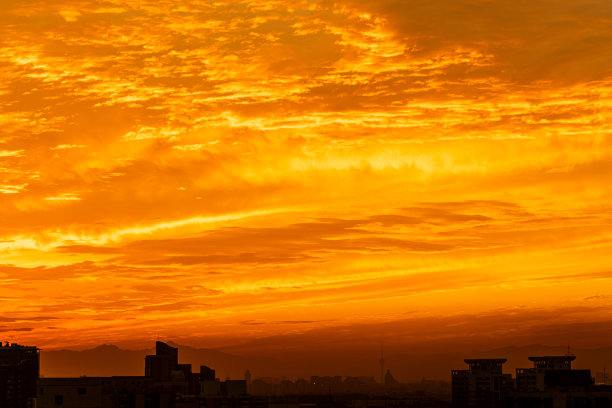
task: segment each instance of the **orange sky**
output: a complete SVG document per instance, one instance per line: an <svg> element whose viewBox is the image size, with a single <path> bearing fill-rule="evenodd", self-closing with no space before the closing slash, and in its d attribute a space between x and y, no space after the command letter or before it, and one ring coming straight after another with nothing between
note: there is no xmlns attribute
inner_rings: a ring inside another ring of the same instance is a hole
<svg viewBox="0 0 612 408"><path fill-rule="evenodd" d="M609 0L457 0L95 1L3 0L0 12L0 339L45 347L83 347L105 343L148 347L158 334L184 344L212 347L261 344L267 338L297 338L305 344L333 338L348 343L357 336L373 343L416 344L484 339L492 346L523 341L600 346L612 332L612 7Z"/></svg>

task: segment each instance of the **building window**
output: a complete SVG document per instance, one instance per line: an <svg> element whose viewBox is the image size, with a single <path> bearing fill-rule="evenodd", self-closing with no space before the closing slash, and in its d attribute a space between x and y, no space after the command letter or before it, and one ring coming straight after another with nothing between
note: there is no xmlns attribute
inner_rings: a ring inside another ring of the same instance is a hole
<svg viewBox="0 0 612 408"><path fill-rule="evenodd" d="M54 400L55 405L63 405L63 395L55 395Z"/></svg>
<svg viewBox="0 0 612 408"><path fill-rule="evenodd" d="M83 387L79 387L77 391L78 395L86 395L87 393L87 389Z"/></svg>

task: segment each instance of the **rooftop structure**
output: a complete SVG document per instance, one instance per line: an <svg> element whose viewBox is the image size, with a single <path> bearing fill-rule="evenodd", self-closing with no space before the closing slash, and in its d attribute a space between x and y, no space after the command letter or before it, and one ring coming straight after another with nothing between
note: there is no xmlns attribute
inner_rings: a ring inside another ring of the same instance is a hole
<svg viewBox="0 0 612 408"><path fill-rule="evenodd" d="M502 373L502 366L508 359L466 359L463 361L469 365L469 371L473 372L478 371L493 373Z"/></svg>
<svg viewBox="0 0 612 408"><path fill-rule="evenodd" d="M452 394L453 406L459 408L501 408L507 396L512 389L513 384L512 379L510 374L503 374L503 364L508 360L504 359L464 359L465 363L469 365L469 370L452 370Z"/></svg>
<svg viewBox="0 0 612 408"><path fill-rule="evenodd" d="M541 392L561 389L566 389L583 390L588 388L592 382L590 370L576 370L572 369L571 363L577 358L572 355L565 355L563 356L536 356L527 358L534 363L533 368L518 368L516 371L516 390L519 392Z"/></svg>
<svg viewBox="0 0 612 408"><path fill-rule="evenodd" d="M566 355L564 356L550 356L530 357L527 358L534 363L534 368L539 369L571 369L571 363L577 358L572 355Z"/></svg>

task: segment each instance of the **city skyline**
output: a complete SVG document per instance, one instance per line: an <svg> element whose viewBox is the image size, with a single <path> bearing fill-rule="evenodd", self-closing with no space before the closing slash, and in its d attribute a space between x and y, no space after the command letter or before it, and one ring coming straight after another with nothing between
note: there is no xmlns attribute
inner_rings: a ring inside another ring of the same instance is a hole
<svg viewBox="0 0 612 408"><path fill-rule="evenodd" d="M0 263L0 338L50 350L91 348L105 343L140 350L157 338L171 338L181 344L242 355L296 354L305 365L343 353L357 357L372 349L375 370L381 344L393 354L405 350L434 354L450 349L464 351L538 344L593 349L609 346L612 335L612 134L610 128L612 97L612 2L604 1L367 0L227 1L109 0L4 1L0 14Z"/></svg>
<svg viewBox="0 0 612 408"><path fill-rule="evenodd" d="M301 380L313 377L368 378L378 383L384 383L388 372L397 384L415 384L423 381L435 383L448 381L448 374L467 358L476 359L507 358L505 369L511 372L523 367L522 363L535 356L580 356L576 368L593 370L593 378L609 376L607 367L612 359L612 347L593 349L577 349L566 347L552 347L537 345L518 347L514 346L484 350L447 350L443 353L431 353L421 350L387 350L382 368L376 350L350 350L342 352L337 349L334 356L322 348L318 355L308 353L304 355L278 350L272 354L235 354L214 349L195 348L169 340L162 340L168 345L179 350L183 361L196 367L203 364L217 368L219 378L242 378L247 370L253 379L264 379L272 381ZM141 374L144 356L155 352L155 348L129 349L121 348L111 344L104 344L91 349L77 350L64 349L52 350L40 350L41 356L40 372L42 377L80 377L131 376Z"/></svg>
<svg viewBox="0 0 612 408"><path fill-rule="evenodd" d="M379 376L356 372L349 374L333 373L323 366L316 374L292 376L283 375L290 372L291 362L283 362L284 374L275 376L264 370L256 376L251 372L253 361L229 361L230 365L237 365L240 374L230 376L227 370L228 361L223 361L223 357L237 357L235 356L221 356L216 350L198 349L158 339L153 346L143 350L124 350L112 345L102 345L90 350L59 350L50 352L58 353L57 360L62 360L69 365L71 359L79 361L85 367L104 370L91 372L86 369L77 373L43 373L40 364L41 349L35 346L0 341L0 348L3 368L16 364L26 364L30 373L34 367L29 360L34 356L36 360L35 371L42 378L122 377L134 376L136 372L125 372L126 360L131 360L128 364L137 362L137 371L142 371L143 358L145 377L157 377L161 375L165 381L170 379L160 372L176 370L183 370L193 366L199 367L206 379L245 379L248 385L253 381L272 381L285 382L294 380L298 383L308 376L313 386L320 379L325 381L356 380L391 386L399 385L410 381L398 381L386 364L379 360L381 372ZM581 375L593 368L588 360L594 361L587 354L587 362L572 367L578 357L569 345L563 354L558 349L539 346L532 346L522 351L521 355L517 357L510 348L470 353L471 357L461 356L461 360L470 366L470 371L450 369L452 375L482 370L494 373L508 375L515 371L519 374L525 374L524 362L528 359L537 368L542 370L553 369L577 370ZM589 377L594 385L610 385L610 375L604 362L602 371L595 371ZM447 381L448 373L442 378L429 379L422 375L421 381L443 382ZM607 359L599 353L595 361L602 362ZM585 356L585 351L578 351L582 361ZM127 353L138 353L136 358ZM83 353L89 353L89 357L83 357ZM447 361L451 366L457 362ZM96 357L93 353L100 353Z"/></svg>
<svg viewBox="0 0 612 408"><path fill-rule="evenodd" d="M516 368L516 376L503 369L508 358L465 358L468 369L451 369L451 382L421 379L420 383L403 383L395 379L390 370L383 371L384 360L381 352L381 378L353 375L344 377L314 375L308 380L301 378L294 381L285 378L253 377L250 369L246 368L241 379L221 378L208 361L195 363L185 361L185 351L189 352L188 348L175 346L158 340L152 352L140 357L139 364L141 371L144 363L144 373L119 373L121 360L108 355L96 364L113 371L107 375L50 376L40 375L40 349L35 346L26 346L15 343L0 343L0 408L23 408L64 406L68 408L103 408L107 407L146 408L204 408L208 407L277 408L307 404L314 407L392 406L475 408L524 408L545 406L551 408L580 408L593 406L603 408L612 407L612 390L606 370L593 374L590 368L572 367L576 357L569 346L565 354L532 355L527 358L534 366Z"/></svg>

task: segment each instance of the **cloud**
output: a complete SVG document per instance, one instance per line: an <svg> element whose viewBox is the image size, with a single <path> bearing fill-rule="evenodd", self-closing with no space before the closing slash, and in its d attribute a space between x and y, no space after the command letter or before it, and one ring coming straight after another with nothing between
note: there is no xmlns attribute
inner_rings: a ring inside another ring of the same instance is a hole
<svg viewBox="0 0 612 408"><path fill-rule="evenodd" d="M62 252L73 253L98 254L102 253L103 254L112 254L120 252L120 248L106 247L99 247L88 245L61 245L63 246L58 246L56 250Z"/></svg>
<svg viewBox="0 0 612 408"><path fill-rule="evenodd" d="M32 322L47 321L54 320L57 318L50 316L34 316L18 317L14 317L0 316L0 322Z"/></svg>
<svg viewBox="0 0 612 408"><path fill-rule="evenodd" d="M312 260L315 252L326 251L356 251L401 249L419 251L443 251L458 248L457 243L431 242L423 242L407 239L396 234L382 231L379 227L397 227L431 223L446 222L462 223L474 221L491 221L491 217L455 213L445 210L438 210L423 208L410 208L403 211L411 215L391 214L374 215L363 219L340 219L324 218L301 223L273 228L221 228L193 238L165 239L134 241L120 247L96 247L88 245L63 245L56 249L62 253L85 254L119 254L115 261L160 265L180 264L184 265L207 264L255 263L255 264L297 262ZM152 260L150 254L158 254L164 257L154 256Z"/></svg>
<svg viewBox="0 0 612 408"><path fill-rule="evenodd" d="M612 33L601 16L612 16L612 9L607 1L593 1L586 5L578 5L570 1L554 2L542 0L527 3L476 1L441 1L434 4L424 1L411 1L408 6L405 1L393 0L359 2L345 1L358 10L366 10L375 15L383 16L396 36L414 49L415 55L424 54L430 56L460 48L482 52L491 55L491 63L479 71L482 78L487 76L519 83L542 80L569 81L587 81L607 78L611 73L606 63L612 56L603 46L610 40Z"/></svg>
<svg viewBox="0 0 612 408"><path fill-rule="evenodd" d="M347 327L398 322L395 336L410 335L403 325L426 329L434 339L444 334L426 326L426 317L446 328L453 322L466 340L475 326L493 325L499 338L519 321L494 315L528 299L533 310L554 310L563 305L607 304L611 238L609 173L612 169L612 136L606 123L612 108L611 4L603 0L583 2L536 0L528 2L465 0L429 2L422 0L342 0L217 3L154 1L126 2L8 1L0 17L1 46L0 135L0 269L1 316L34 328L23 339L48 345L93 343L105 336L146 342L155 331L247 340L309 328ZM597 330L578 326L566 313L552 332L573 326L593 337ZM34 318L52 316L63 331L46 332L48 323ZM403 322L405 310L428 314L420 321Z"/></svg>
<svg viewBox="0 0 612 408"><path fill-rule="evenodd" d="M20 328L10 328L6 326L0 326L0 332L30 332L34 330L33 328L24 327Z"/></svg>

